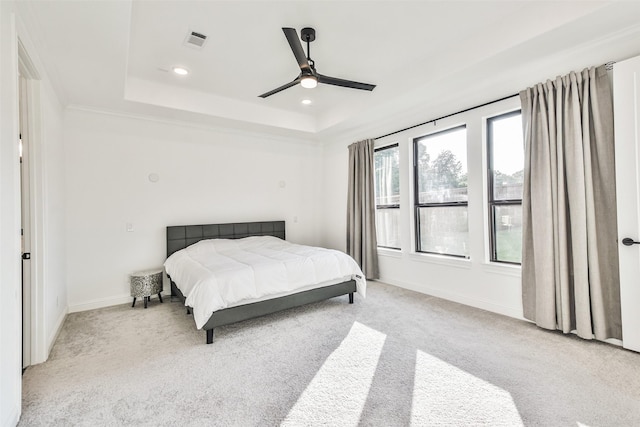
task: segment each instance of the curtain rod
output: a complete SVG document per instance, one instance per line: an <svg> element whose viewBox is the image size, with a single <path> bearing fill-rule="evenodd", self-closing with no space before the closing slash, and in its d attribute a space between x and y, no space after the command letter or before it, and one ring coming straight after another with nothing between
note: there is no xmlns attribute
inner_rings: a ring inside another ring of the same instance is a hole
<svg viewBox="0 0 640 427"><path fill-rule="evenodd" d="M518 94L514 94L492 101L488 102L472 107L453 113L434 119L398 130L375 138L376 140L412 129L417 127L453 116L462 113L479 108L511 98L520 95Z"/></svg>

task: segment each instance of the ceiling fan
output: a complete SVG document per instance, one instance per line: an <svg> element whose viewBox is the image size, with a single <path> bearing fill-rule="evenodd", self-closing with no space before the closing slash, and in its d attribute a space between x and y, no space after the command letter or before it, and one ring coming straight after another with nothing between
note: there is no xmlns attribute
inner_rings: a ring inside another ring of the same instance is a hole
<svg viewBox="0 0 640 427"><path fill-rule="evenodd" d="M310 43L315 40L315 29L307 27L302 29L300 39L307 43L307 53L306 56L294 28L282 28L300 68L300 73L293 81L261 95L259 97L265 98L296 85L299 83L306 88L314 88L319 83L327 84L349 88L372 91L376 87L375 85L363 83L331 77L320 74L316 71L314 62L310 56Z"/></svg>

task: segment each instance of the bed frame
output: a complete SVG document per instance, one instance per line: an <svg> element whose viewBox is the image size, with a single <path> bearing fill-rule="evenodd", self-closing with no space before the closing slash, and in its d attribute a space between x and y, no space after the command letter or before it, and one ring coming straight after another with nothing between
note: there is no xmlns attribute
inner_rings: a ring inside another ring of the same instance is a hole
<svg viewBox="0 0 640 427"><path fill-rule="evenodd" d="M214 335L214 328L273 313L283 310L343 295L349 295L349 303L353 304L354 294L356 290L356 284L354 280L350 280L338 284L300 292L290 295L220 310L213 313L203 328L206 332L206 344L212 344ZM197 225L168 226L166 231L167 245L167 257L176 252L201 240L214 238L235 239L253 236L274 236L285 240L285 221L268 221L266 222L255 222ZM180 298L184 303L185 297L170 277L171 295ZM187 314L191 309L187 307Z"/></svg>

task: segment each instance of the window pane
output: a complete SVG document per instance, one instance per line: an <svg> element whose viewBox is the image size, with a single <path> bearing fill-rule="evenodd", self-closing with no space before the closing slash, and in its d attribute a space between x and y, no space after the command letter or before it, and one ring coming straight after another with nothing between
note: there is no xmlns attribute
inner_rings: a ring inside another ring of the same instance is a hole
<svg viewBox="0 0 640 427"><path fill-rule="evenodd" d="M417 166L416 177L418 188L418 203L435 203L467 201L467 164L466 141L466 128L462 127L438 133L424 137L416 141L417 147Z"/></svg>
<svg viewBox="0 0 640 427"><path fill-rule="evenodd" d="M494 200L522 200L524 156L523 136L521 116L522 115L518 114L490 120L491 131L492 139L491 143L492 149L493 185Z"/></svg>
<svg viewBox="0 0 640 427"><path fill-rule="evenodd" d="M377 241L378 246L382 246L386 247L400 249L399 228L400 209L396 208L388 208L386 209L376 209L376 219Z"/></svg>
<svg viewBox="0 0 640 427"><path fill-rule="evenodd" d="M420 235L419 237L420 251L468 257L469 253L468 244L468 231L467 206L455 206L453 207L437 207L419 208L419 222Z"/></svg>
<svg viewBox="0 0 640 427"><path fill-rule="evenodd" d="M397 146L376 151L374 155L375 171L375 187L376 205L384 205L399 204L399 197L400 193L399 186L399 150Z"/></svg>
<svg viewBox="0 0 640 427"><path fill-rule="evenodd" d="M506 205L501 206L497 205L493 207L494 209L494 220L496 255L496 261L500 261L517 263L521 263L522 245L522 205Z"/></svg>

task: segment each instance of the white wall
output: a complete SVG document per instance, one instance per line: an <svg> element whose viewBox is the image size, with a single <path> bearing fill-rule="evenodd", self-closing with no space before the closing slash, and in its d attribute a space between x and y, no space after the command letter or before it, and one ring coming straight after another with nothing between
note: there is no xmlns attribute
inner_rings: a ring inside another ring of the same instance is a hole
<svg viewBox="0 0 640 427"><path fill-rule="evenodd" d="M171 225L235 222L241 221L286 220L287 239L296 243L317 244L320 237L318 225L321 149L315 142L277 138L247 133L219 130L76 109L69 109L65 118L65 150L67 213L66 251L70 311L77 311L130 301L128 274L138 270L161 266L166 256L165 227ZM153 184L148 178L153 172L159 176L159 181ZM132 224L134 232L126 232L127 223Z"/></svg>
<svg viewBox="0 0 640 427"><path fill-rule="evenodd" d="M519 318L522 314L519 267L489 262L489 251L487 235L486 182L486 164L484 153L486 131L483 124L483 118L520 108L519 98L512 98L507 100L446 119L437 121L437 125L429 124L377 140L375 146L383 146L398 142L400 154L401 219L400 223L401 251L379 249L380 272L382 281L424 293ZM469 203L468 207L469 227L470 260L426 254L416 253L413 235L414 216L412 207L413 169L412 162L413 138L457 126L465 123L467 127L467 151ZM345 246L347 177L348 167L348 145L356 141L335 140L326 142L323 158L324 195L323 227L325 231L322 245L344 250Z"/></svg>
<svg viewBox="0 0 640 427"><path fill-rule="evenodd" d="M41 134L41 139L37 154L40 162L37 172L43 174L40 181L42 197L40 201L41 205L43 246L39 255L43 258L43 274L42 299L44 315L46 357L55 340L64 320L68 307L65 234L66 228L65 182L63 110L48 80L44 79L40 82ZM39 363L45 360L34 360Z"/></svg>

